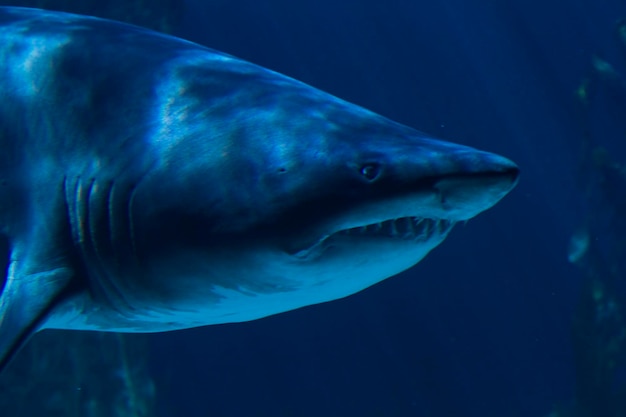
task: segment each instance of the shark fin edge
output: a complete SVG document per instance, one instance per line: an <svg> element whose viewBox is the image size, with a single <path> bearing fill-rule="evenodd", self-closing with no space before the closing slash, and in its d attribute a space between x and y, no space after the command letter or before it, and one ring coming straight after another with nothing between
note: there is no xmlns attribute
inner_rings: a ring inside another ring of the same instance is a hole
<svg viewBox="0 0 626 417"><path fill-rule="evenodd" d="M0 298L0 373L2 373L13 360L21 349L36 332L44 328L46 319L59 303L74 292L74 288L69 284L71 275L68 268L59 268L49 271L17 277L12 275L14 261L7 267L8 272Z"/></svg>

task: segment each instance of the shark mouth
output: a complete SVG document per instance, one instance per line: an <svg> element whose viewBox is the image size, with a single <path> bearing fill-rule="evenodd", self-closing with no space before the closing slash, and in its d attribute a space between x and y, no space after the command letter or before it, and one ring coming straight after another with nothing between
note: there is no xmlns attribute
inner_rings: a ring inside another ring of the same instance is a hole
<svg viewBox="0 0 626 417"><path fill-rule="evenodd" d="M327 246L342 239L390 239L416 243L425 242L435 238L442 239L448 234L456 222L448 219L431 219L411 216L387 220L371 224L344 229L325 236L318 240L307 248L292 254L301 259L305 259L317 256L323 252Z"/></svg>
<svg viewBox="0 0 626 417"><path fill-rule="evenodd" d="M400 218L388 220L373 224L342 230L328 237L336 235L341 236L378 237L420 241L427 240L436 235L440 236L448 233L454 225L453 221L445 219L433 219L414 217L404 217Z"/></svg>

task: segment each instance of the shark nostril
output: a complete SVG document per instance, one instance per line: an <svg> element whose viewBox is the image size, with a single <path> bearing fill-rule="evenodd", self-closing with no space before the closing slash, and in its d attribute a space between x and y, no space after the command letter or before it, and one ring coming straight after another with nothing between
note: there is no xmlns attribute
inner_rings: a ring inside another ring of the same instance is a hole
<svg viewBox="0 0 626 417"><path fill-rule="evenodd" d="M372 181L376 180L379 176L381 171L380 165L373 163L370 163L363 165L360 170L360 172L368 181Z"/></svg>

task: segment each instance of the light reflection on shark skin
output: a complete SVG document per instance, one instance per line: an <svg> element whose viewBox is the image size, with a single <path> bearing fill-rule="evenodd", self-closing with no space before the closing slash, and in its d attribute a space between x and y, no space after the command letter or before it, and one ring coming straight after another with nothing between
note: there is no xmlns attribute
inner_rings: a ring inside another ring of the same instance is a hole
<svg viewBox="0 0 626 417"><path fill-rule="evenodd" d="M445 238L457 221L464 221L493 206L516 185L519 172L515 164L503 157L435 139L280 74L184 40L112 21L33 9L0 7L0 142L0 222L7 269L0 300L0 368L6 365L33 332L46 328L139 332L151 332L250 320L348 296L415 265Z"/></svg>

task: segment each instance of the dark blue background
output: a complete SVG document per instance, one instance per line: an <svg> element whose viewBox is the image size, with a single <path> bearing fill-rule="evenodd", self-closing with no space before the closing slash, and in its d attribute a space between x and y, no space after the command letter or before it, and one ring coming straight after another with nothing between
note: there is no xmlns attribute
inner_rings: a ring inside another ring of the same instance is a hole
<svg viewBox="0 0 626 417"><path fill-rule="evenodd" d="M626 16L626 3L616 0L511 0L370 1L360 0L238 0L206 1L189 1L185 23L177 34L281 72L438 137L503 154L520 164L523 174L518 188L500 204L454 231L445 243L412 270L346 299L248 323L211 327L153 336L153 370L163 415L216 416L544 416L557 404L571 405L575 393L570 329L581 281L579 270L567 262L567 244L572 233L584 219L585 195L580 192L580 147L586 127L602 133L594 137L616 154L624 154L624 141L612 137L615 121L601 111L591 117L578 103L574 93L584 77L592 77L591 58L595 54L623 71L624 57L615 33L616 19Z"/></svg>

